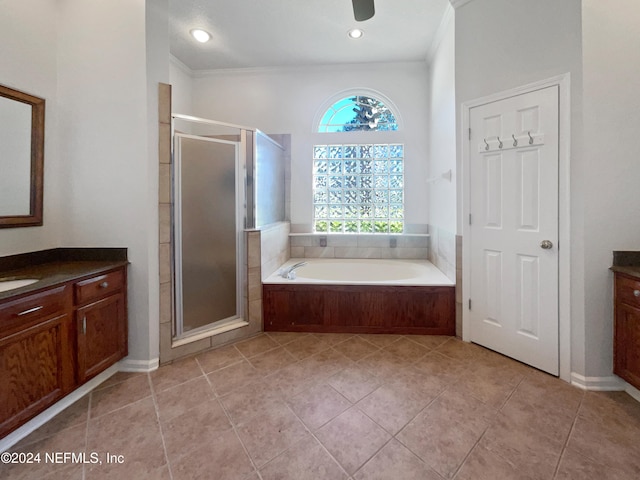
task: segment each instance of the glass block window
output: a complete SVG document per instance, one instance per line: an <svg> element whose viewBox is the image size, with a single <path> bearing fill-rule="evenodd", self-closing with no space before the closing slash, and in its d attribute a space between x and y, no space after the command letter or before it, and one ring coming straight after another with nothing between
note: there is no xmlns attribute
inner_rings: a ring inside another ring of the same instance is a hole
<svg viewBox="0 0 640 480"><path fill-rule="evenodd" d="M351 144L347 145L314 145L313 150L313 223L315 232L340 233L402 233L404 228L404 146L400 144Z"/></svg>
<svg viewBox="0 0 640 480"><path fill-rule="evenodd" d="M344 98L334 103L324 114L319 124L318 131L323 132L373 131L394 131L398 130L398 126L395 115L383 102L369 96L357 95Z"/></svg>

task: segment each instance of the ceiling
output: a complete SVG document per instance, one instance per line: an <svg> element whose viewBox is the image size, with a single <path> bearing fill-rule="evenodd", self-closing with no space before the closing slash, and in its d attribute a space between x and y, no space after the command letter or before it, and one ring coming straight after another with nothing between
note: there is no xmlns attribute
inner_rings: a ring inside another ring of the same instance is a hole
<svg viewBox="0 0 640 480"><path fill-rule="evenodd" d="M319 65L332 64L424 60L450 0L375 0L376 13L372 19L362 22L354 20L351 0L169 0L170 53L194 71L234 68ZM188 32L194 28L204 29L213 36L207 44L197 43ZM365 31L364 36L356 40L348 38L347 32L355 26Z"/></svg>

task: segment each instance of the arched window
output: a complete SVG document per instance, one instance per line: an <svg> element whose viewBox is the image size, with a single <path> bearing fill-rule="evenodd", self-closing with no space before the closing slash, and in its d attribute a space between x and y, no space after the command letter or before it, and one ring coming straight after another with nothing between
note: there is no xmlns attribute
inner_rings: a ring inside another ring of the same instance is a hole
<svg viewBox="0 0 640 480"><path fill-rule="evenodd" d="M404 144L395 141L398 124L395 114L383 102L368 94L355 94L342 98L331 105L317 122L318 134L331 134L332 141L313 145L313 227L315 232L338 233L403 233L404 226ZM373 132L369 134L359 134L355 132Z"/></svg>
<svg viewBox="0 0 640 480"><path fill-rule="evenodd" d="M394 114L382 101L367 95L355 95L343 98L336 102L328 108L320 120L318 128L318 132L373 131L394 131L398 129L398 125Z"/></svg>

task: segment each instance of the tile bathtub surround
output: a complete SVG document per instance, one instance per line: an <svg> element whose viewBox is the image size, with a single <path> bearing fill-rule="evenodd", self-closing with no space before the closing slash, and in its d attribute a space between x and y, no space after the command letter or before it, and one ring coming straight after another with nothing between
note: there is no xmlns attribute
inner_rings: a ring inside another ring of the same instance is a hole
<svg viewBox="0 0 640 480"><path fill-rule="evenodd" d="M295 233L290 235L291 249L291 258L367 258L428 259L429 234L398 235L326 234L305 234ZM326 239L326 246L321 246L321 239ZM396 247L391 247L391 241L395 241Z"/></svg>
<svg viewBox="0 0 640 480"><path fill-rule="evenodd" d="M125 455L123 464L1 464L0 477L7 480L20 478L67 479L123 478L180 480L194 478L257 480L287 479L296 480L407 480L609 479L628 480L640 478L640 404L623 392L584 392L564 382L495 353L451 337L380 335L268 333L166 365L151 374L118 373L15 446L14 452L93 452Z"/></svg>

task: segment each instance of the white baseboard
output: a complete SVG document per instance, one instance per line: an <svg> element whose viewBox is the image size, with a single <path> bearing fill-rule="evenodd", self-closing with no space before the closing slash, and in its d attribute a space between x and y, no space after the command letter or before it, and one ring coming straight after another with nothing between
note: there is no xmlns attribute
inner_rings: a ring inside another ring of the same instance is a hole
<svg viewBox="0 0 640 480"><path fill-rule="evenodd" d="M631 385L625 382L625 392L628 394L637 401L640 402L640 390L637 389Z"/></svg>
<svg viewBox="0 0 640 480"><path fill-rule="evenodd" d="M625 383L618 377L613 375L605 377L588 377L572 372L571 375L571 384L584 390L597 391L625 391Z"/></svg>
<svg viewBox="0 0 640 480"><path fill-rule="evenodd" d="M119 369L117 363L99 374L95 377L75 390L47 409L23 425L0 440L0 452L4 452L34 431L39 428L58 414L84 396L100 384L116 373Z"/></svg>
<svg viewBox="0 0 640 480"><path fill-rule="evenodd" d="M136 360L125 358L118 363L118 370L125 372L134 372L145 373L150 372L156 370L159 366L159 358L155 358L150 360Z"/></svg>

